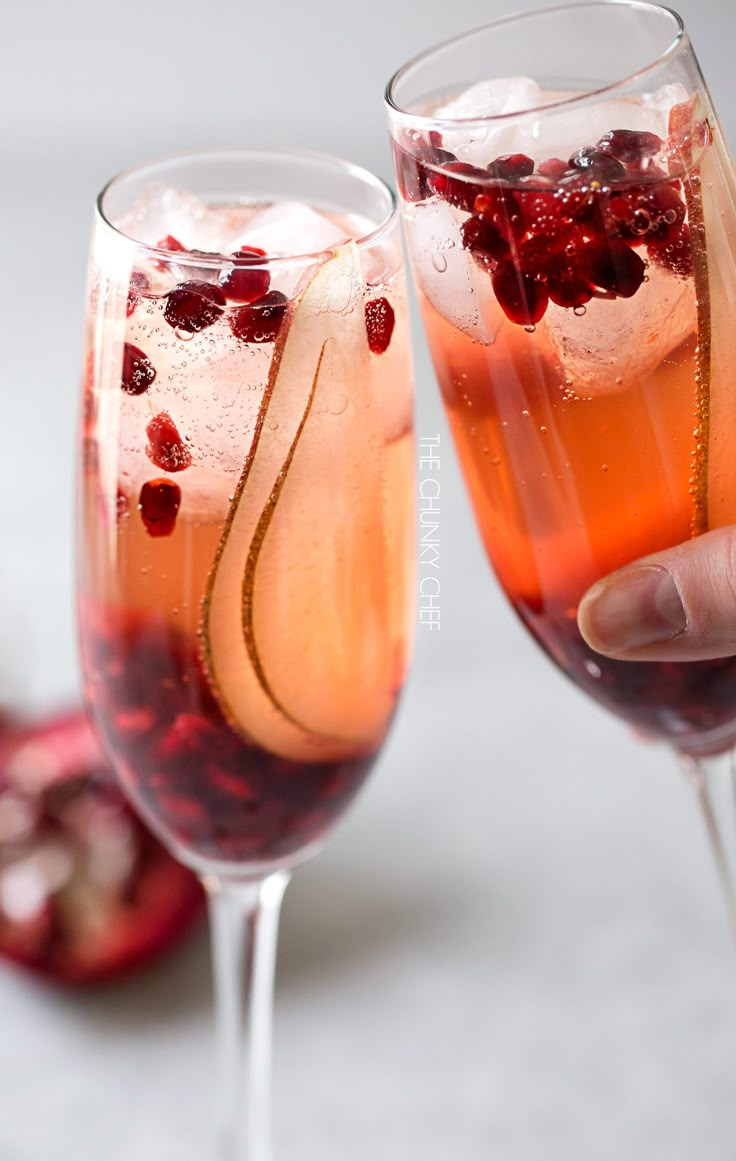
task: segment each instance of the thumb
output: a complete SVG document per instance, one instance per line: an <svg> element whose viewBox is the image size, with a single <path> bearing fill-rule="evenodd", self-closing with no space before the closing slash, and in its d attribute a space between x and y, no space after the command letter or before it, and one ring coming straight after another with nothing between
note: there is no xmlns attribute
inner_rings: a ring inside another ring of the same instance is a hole
<svg viewBox="0 0 736 1161"><path fill-rule="evenodd" d="M715 530L678 546L652 554L622 568L593 585L584 596L578 610L578 624L585 641L596 651L612 657L630 660L691 661L719 658L736 654L736 525Z"/></svg>

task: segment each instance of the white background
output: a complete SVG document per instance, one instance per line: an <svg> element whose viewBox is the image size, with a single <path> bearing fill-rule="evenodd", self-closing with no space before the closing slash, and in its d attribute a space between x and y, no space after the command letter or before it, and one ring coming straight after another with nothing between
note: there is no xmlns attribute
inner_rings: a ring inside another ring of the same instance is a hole
<svg viewBox="0 0 736 1161"><path fill-rule="evenodd" d="M398 725L371 785L324 855L299 873L286 898L278 989L275 1117L280 1161L732 1161L736 1151L736 963L694 803L669 754L642 745L565 683L518 629L491 581L462 492L420 332L416 332L420 434L442 433L442 630L419 633L417 664ZM70 700L76 688L71 577L72 455L84 271L92 200L104 180L121 167L174 150L221 144L291 143L334 151L389 175L381 92L392 69L424 45L508 11L512 0L452 0L289 3L285 0L22 3L17 0L3 12L0 78L2 244L0 370L1 669L10 689L40 708ZM207 953L203 937L175 960L120 988L85 996L58 995L7 971L0 974L0 1161L207 1161L212 1064ZM683 0L682 9L728 132L735 134L734 54L736 10L728 0Z"/></svg>

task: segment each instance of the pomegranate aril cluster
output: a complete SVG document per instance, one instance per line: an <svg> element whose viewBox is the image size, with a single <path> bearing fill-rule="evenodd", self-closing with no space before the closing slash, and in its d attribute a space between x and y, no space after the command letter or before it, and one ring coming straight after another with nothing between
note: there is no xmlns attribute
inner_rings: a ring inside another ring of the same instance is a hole
<svg viewBox="0 0 736 1161"><path fill-rule="evenodd" d="M372 759L368 755L340 762L297 763L265 752L234 731L221 714L195 648L168 625L132 619L101 625L88 636L91 665L89 694L96 722L112 751L119 756L146 807L181 843L205 856L228 860L269 859L284 856L314 841L343 811L368 772Z"/></svg>
<svg viewBox="0 0 736 1161"><path fill-rule="evenodd" d="M164 316L167 323L186 337L208 329L225 314L231 332L236 339L249 344L275 343L286 317L289 299L280 291L272 289L266 251L256 247L243 246L226 261L215 282L191 279L178 283L165 297ZM182 498L180 485L161 477L143 484L138 500L138 511L149 534L155 538L171 536L174 531ZM148 420L146 453L151 463L166 473L179 473L192 465L192 455L173 418L167 412L160 412ZM156 380L156 369L144 351L130 343L124 343L120 387L129 395L143 395ZM383 354L390 344L395 324L395 313L389 301L382 297L369 300L365 306L365 324L369 348L375 354ZM126 307L128 318L134 313L141 298L151 291L151 281L144 272L134 270L130 279ZM185 253L185 247L171 234L157 242L157 249L173 254ZM96 445L90 444L86 451L89 470L95 466ZM123 493L124 508L118 502L118 519L127 514L128 506ZM161 271L167 268L166 260L156 259L152 266ZM225 261L221 255L190 251L199 255Z"/></svg>
<svg viewBox="0 0 736 1161"><path fill-rule="evenodd" d="M591 298L631 298L646 279L648 263L660 266L683 278L692 275L691 241L681 180L669 176L655 161L665 145L654 133L615 129L605 134L595 145L582 147L568 159L552 157L538 164L524 154L502 155L482 169L457 159L434 133L429 144L415 144L413 154L394 144L399 187L405 200L416 203L434 195L469 215L461 226L462 244L489 276L498 302L511 322L528 327L540 322L550 303L582 312Z"/></svg>

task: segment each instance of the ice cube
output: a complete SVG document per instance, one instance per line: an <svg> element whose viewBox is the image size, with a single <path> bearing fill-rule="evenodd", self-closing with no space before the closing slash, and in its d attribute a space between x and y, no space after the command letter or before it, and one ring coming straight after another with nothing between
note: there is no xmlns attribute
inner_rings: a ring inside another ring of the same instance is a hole
<svg viewBox="0 0 736 1161"><path fill-rule="evenodd" d="M476 83L451 100L437 107L433 112L433 116L442 119L462 119L481 118L519 112L535 107L543 102L543 91L537 82L530 78L517 76L490 79Z"/></svg>
<svg viewBox="0 0 736 1161"><path fill-rule="evenodd" d="M492 293L489 273L480 268L469 253L461 246L460 226L465 216L441 199L433 199L415 206L406 223L415 275L420 288L435 310L461 330L485 345L493 342L504 317Z"/></svg>
<svg viewBox="0 0 736 1161"><path fill-rule="evenodd" d="M515 113L540 105L544 100L542 88L529 77L505 77L478 82L452 99L433 110L433 117L455 120L494 117ZM495 145L509 134L494 124L482 128L443 132L443 147L455 153L460 160L476 165L483 166L501 153L512 151Z"/></svg>
<svg viewBox="0 0 736 1161"><path fill-rule="evenodd" d="M263 249L270 256L304 255L322 252L347 240L347 232L325 216L303 203L297 202L279 202L253 215L246 227L233 241L230 250L234 252L243 246L253 246Z"/></svg>
<svg viewBox="0 0 736 1161"><path fill-rule="evenodd" d="M665 269L649 264L648 278L630 299L592 299L582 314L550 304L543 321L566 382L578 396L591 396L623 390L647 376L694 331L696 318L695 294L692 281L682 279Z"/></svg>
<svg viewBox="0 0 736 1161"><path fill-rule="evenodd" d="M151 186L115 224L123 232L141 242L152 245L171 235L188 250L200 250L220 253L227 240L228 230L237 229L239 224L230 222L233 207L210 206L192 193L159 183Z"/></svg>
<svg viewBox="0 0 736 1161"><path fill-rule="evenodd" d="M284 257L317 254L343 243L349 238L347 231L304 203L294 202L279 202L255 213L244 230L231 240L230 251L235 252L244 246L252 246L262 249L271 257ZM271 267L271 286L292 298L308 274L308 269L288 262Z"/></svg>
<svg viewBox="0 0 736 1161"><path fill-rule="evenodd" d="M455 153L460 160L483 167L501 154L520 152L532 157L537 163L551 157L567 158L583 146L595 144L604 133L620 128L657 133L664 141L667 137L669 113L672 106L687 100L687 92L680 83L665 85L653 92L588 103L579 102L555 104L562 98L576 97L576 92L544 91L530 78L514 77L479 83L435 110L436 117L460 118L469 117L501 117L508 113L519 113L518 117L489 122L486 128L442 131L442 146Z"/></svg>

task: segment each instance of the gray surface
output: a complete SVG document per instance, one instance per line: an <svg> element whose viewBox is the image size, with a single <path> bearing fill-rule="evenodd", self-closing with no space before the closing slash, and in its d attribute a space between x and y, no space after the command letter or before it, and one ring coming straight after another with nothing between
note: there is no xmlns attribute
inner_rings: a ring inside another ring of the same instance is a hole
<svg viewBox="0 0 736 1161"><path fill-rule="evenodd" d="M417 664L399 723L372 784L323 856L296 876L285 906L277 1009L276 1138L282 1161L447 1161L623 1161L732 1161L736 1145L733 1080L736 1022L736 966L694 806L667 753L642 746L565 684L522 635L493 587L461 492L423 345L418 339L419 431L443 433L442 632L432 637L420 629ZM296 142L334 150L385 172L388 164L380 97L390 69L422 44L500 13L508 0L415 6L376 0L369 5L161 4L131 0L122 9L77 2L15 6L4 16L0 87L3 129L2 401L0 491L3 666L8 684L41 707L70 697L76 682L70 601L71 447L78 367L81 297L91 200L102 181L122 165L175 149L230 142ZM202 940L175 961L120 989L78 998L57 995L7 971L0 976L0 1160L17 1161L206 1161L211 1071L209 980ZM682 5L728 130L736 128L732 57L736 16L731 5L692 0Z"/></svg>

